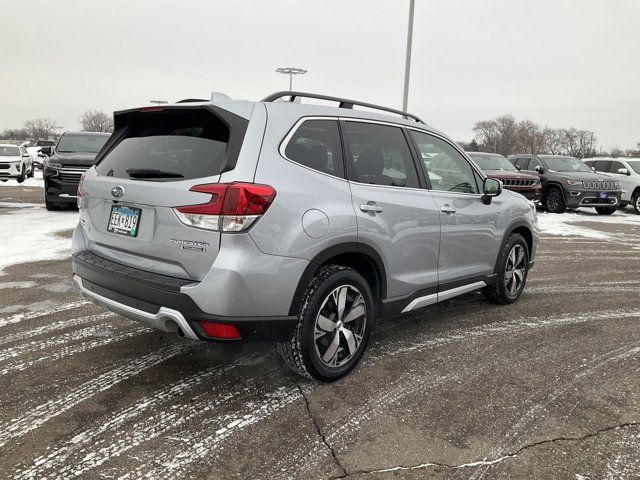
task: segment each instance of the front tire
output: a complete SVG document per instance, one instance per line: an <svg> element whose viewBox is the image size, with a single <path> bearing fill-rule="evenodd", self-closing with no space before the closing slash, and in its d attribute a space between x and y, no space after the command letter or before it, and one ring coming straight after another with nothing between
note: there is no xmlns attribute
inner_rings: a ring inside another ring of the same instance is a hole
<svg viewBox="0 0 640 480"><path fill-rule="evenodd" d="M614 213L617 209L617 207L595 207L595 209L599 215L610 215Z"/></svg>
<svg viewBox="0 0 640 480"><path fill-rule="evenodd" d="M23 183L25 179L25 168L23 164L21 167L21 171L18 177L16 177L17 182L19 183Z"/></svg>
<svg viewBox="0 0 640 480"><path fill-rule="evenodd" d="M546 199L546 208L549 213L564 213L566 210L566 204L563 196L561 191L557 188L552 188L548 193Z"/></svg>
<svg viewBox="0 0 640 480"><path fill-rule="evenodd" d="M632 199L631 203L633 207L636 214L640 214L640 192L637 192Z"/></svg>
<svg viewBox="0 0 640 480"><path fill-rule="evenodd" d="M524 238L520 235L515 233L510 235L507 241L500 251L496 266L496 277L494 283L483 288L482 292L486 300L492 303L503 304L510 304L516 301L521 294L525 286L528 273L530 251Z"/></svg>
<svg viewBox="0 0 640 480"><path fill-rule="evenodd" d="M348 374L359 362L367 346L374 320L374 302L370 287L364 278L353 269L336 265L327 265L318 269L304 295L298 315L298 321L292 337L288 342L278 343L277 349L290 369L303 376L324 382L332 382Z"/></svg>

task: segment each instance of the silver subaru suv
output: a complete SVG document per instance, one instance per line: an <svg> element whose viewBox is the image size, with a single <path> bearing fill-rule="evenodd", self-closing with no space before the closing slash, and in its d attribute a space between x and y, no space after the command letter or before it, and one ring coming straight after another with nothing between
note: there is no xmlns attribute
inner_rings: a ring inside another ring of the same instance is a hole
<svg viewBox="0 0 640 480"><path fill-rule="evenodd" d="M296 92L280 92L258 102L236 101L215 93L210 101L189 100L172 105L120 111L114 114L115 130L80 183L77 194L81 218L73 237L73 271L75 283L87 298L123 316L193 340L228 341L263 337L274 340L286 363L298 373L322 381L334 381L351 371L362 358L376 319L406 313L480 288L489 301L507 305L519 299L535 257L538 233L534 204L518 194L503 189L499 180L487 178L456 143L411 114L351 100Z"/></svg>

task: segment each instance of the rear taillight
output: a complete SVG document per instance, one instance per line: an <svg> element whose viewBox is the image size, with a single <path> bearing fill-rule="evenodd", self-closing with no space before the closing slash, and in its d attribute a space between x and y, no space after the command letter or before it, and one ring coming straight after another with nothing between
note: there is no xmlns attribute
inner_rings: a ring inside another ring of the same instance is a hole
<svg viewBox="0 0 640 480"><path fill-rule="evenodd" d="M78 184L77 191L77 205L79 209L85 208L84 207L84 201L83 196L84 198L83 183L87 172L83 172L81 176Z"/></svg>
<svg viewBox="0 0 640 480"><path fill-rule="evenodd" d="M205 334L209 337L215 339L233 340L242 338L241 333L237 326L233 324L221 323L215 322L199 321L200 325Z"/></svg>
<svg viewBox="0 0 640 480"><path fill-rule="evenodd" d="M226 232L240 232L247 229L262 215L266 212L276 196L276 191L271 186L265 185L245 183L233 183L229 184L206 184L193 186L190 191L210 194L211 198L207 203L175 207L174 211L181 222L190 226L211 230Z"/></svg>

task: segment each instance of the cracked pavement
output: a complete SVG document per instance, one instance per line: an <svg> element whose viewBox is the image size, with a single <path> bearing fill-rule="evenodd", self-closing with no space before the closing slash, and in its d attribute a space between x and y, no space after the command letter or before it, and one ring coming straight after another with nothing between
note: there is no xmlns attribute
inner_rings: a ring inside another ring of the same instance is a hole
<svg viewBox="0 0 640 480"><path fill-rule="evenodd" d="M640 247L640 226L626 223L597 223L592 217L584 225L611 235L607 239L544 236L524 294L516 304L504 307L486 304L476 293L378 323L362 365L347 378L325 386L289 374L269 344L202 344L151 331L83 301L72 286L68 260L30 263L8 267L0 281L0 478L115 478L308 479L349 478L512 479L615 479L640 477ZM22 188L11 201L39 202L39 190Z"/></svg>

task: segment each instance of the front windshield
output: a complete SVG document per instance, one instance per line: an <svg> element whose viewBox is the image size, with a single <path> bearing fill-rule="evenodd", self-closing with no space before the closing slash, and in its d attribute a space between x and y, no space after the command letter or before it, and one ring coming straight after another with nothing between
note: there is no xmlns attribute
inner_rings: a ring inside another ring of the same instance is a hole
<svg viewBox="0 0 640 480"><path fill-rule="evenodd" d="M516 171L516 168L503 156L498 154L492 155L479 155L469 154L482 170L495 170L512 171Z"/></svg>
<svg viewBox="0 0 640 480"><path fill-rule="evenodd" d="M109 135L71 135L67 134L62 136L57 146L56 151L60 153L90 153L94 154L98 153L109 137Z"/></svg>
<svg viewBox="0 0 640 480"><path fill-rule="evenodd" d="M628 160L627 162L632 169L635 173L640 174L640 160Z"/></svg>
<svg viewBox="0 0 640 480"><path fill-rule="evenodd" d="M592 172L591 168L583 162L573 157L550 156L548 157L544 157L544 161L549 169L558 172Z"/></svg>
<svg viewBox="0 0 640 480"><path fill-rule="evenodd" d="M0 156L8 156L10 157L19 156L20 154L19 148L16 146L12 146L8 145L10 146L0 146Z"/></svg>

